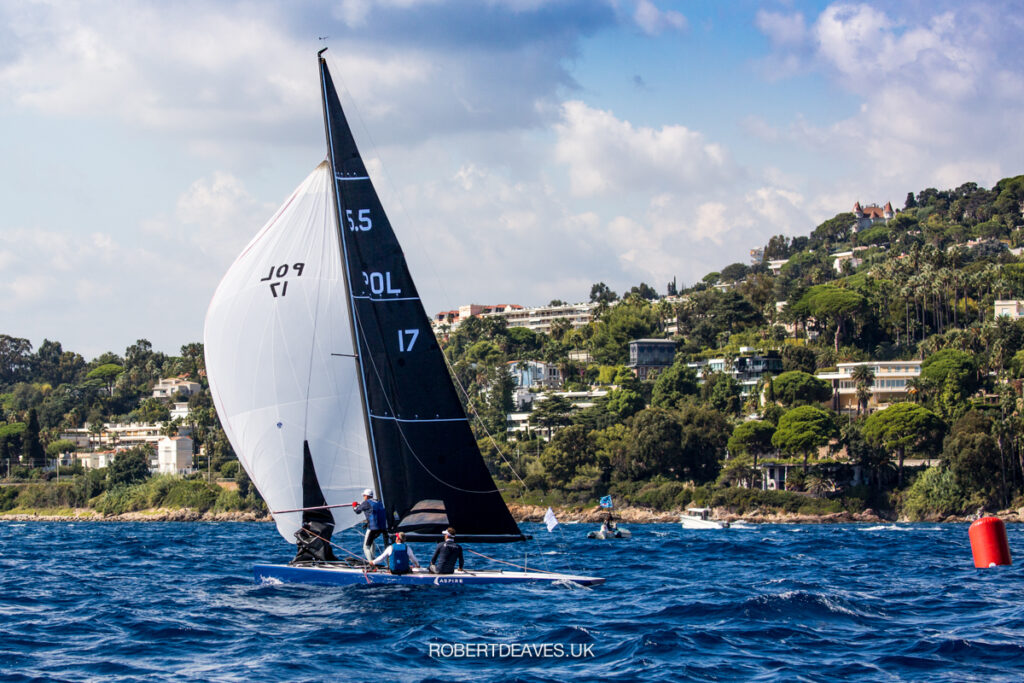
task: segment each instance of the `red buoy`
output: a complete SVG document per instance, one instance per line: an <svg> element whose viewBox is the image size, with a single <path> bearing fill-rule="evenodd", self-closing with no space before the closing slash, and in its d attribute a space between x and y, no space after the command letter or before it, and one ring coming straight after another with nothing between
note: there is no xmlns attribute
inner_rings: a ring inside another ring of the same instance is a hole
<svg viewBox="0 0 1024 683"><path fill-rule="evenodd" d="M972 523L969 529L969 535L974 561L976 568L988 568L999 565L1012 565L1004 521L997 517L991 516L981 518Z"/></svg>

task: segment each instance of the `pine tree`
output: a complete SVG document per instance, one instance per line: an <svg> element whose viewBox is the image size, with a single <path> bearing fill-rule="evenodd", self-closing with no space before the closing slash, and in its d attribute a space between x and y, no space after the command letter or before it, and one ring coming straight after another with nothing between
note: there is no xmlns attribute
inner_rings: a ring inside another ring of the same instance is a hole
<svg viewBox="0 0 1024 683"><path fill-rule="evenodd" d="M38 418L36 410L34 408L29 411L27 426L24 437L24 448L23 452L29 465L33 467L45 467L45 451L40 440L40 430Z"/></svg>

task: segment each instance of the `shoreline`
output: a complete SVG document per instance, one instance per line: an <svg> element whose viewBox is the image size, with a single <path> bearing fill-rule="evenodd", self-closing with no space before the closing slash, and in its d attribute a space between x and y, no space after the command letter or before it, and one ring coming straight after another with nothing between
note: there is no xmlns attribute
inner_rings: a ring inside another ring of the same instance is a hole
<svg viewBox="0 0 1024 683"><path fill-rule="evenodd" d="M248 511L202 512L188 508L177 509L157 508L106 516L90 508L66 509L57 510L44 509L18 512L0 513L0 522L269 522L274 521L270 515ZM868 509L858 513L842 512L814 515L760 509L748 514L735 514L724 508L714 508L712 518L727 522L742 521L753 524L833 524L866 523L876 524L909 523L906 519ZM649 508L628 506L612 510L616 520L625 524L678 523L682 509L660 511ZM551 507L561 523L600 523L606 515L606 509L575 506ZM516 522L543 522L546 506L514 504L507 506ZM994 515L1008 523L1024 523L1024 508L1014 510L1002 510ZM974 516L948 516L919 520L925 523L966 523L974 520Z"/></svg>

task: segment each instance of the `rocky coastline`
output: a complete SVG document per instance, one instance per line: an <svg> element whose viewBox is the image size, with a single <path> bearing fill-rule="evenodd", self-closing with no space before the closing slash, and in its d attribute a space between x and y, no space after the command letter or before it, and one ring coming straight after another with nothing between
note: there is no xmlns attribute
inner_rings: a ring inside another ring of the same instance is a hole
<svg viewBox="0 0 1024 683"><path fill-rule="evenodd" d="M80 508L72 510L53 510L25 511L0 514L0 521L31 522L41 521L88 522L272 522L270 514L238 511L222 512L202 512L188 508L177 509L157 508L106 516L90 508ZM888 523L909 521L886 513L868 509L858 513L842 512L820 515L799 514L762 509L742 515L735 514L724 508L715 508L712 515L715 519L731 522L742 520L754 524L811 524ZM676 523L682 510L659 511L649 508L628 506L614 509L615 519L627 524ZM553 510L561 523L600 523L607 513L604 509L593 507L558 507ZM542 522L547 507L531 505L510 504L508 508L517 522ZM999 511L996 515L1008 523L1024 522L1024 508ZM970 522L974 516L948 516L924 519L925 522L938 523Z"/></svg>

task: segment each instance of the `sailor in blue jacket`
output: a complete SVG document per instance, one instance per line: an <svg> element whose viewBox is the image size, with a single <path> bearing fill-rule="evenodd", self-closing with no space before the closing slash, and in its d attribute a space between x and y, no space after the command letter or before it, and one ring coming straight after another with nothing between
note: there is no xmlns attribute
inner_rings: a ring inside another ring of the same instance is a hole
<svg viewBox="0 0 1024 683"><path fill-rule="evenodd" d="M365 513L367 521L367 529L364 539L364 554L368 562L372 562L374 555L373 541L379 536L383 536L384 547L389 546L389 540L386 532L387 526L386 512L383 504L375 500L373 490L365 489L363 493L363 503L352 502L355 514Z"/></svg>
<svg viewBox="0 0 1024 683"><path fill-rule="evenodd" d="M413 567L420 568L419 563L412 549L405 542L404 534L400 532L396 534L394 543L386 548L378 557L373 560L373 565L381 565L386 564L391 574L403 574L410 573Z"/></svg>

